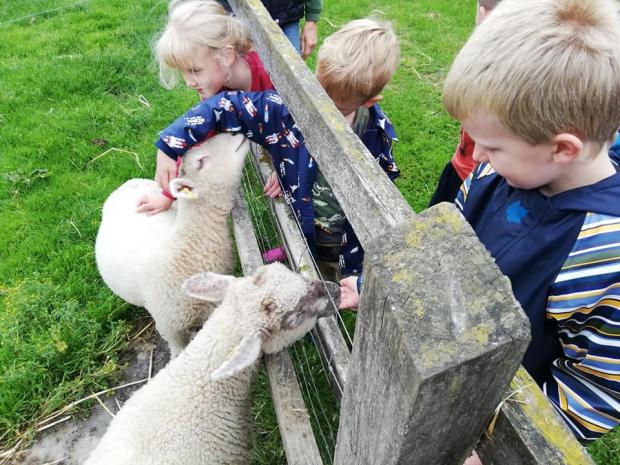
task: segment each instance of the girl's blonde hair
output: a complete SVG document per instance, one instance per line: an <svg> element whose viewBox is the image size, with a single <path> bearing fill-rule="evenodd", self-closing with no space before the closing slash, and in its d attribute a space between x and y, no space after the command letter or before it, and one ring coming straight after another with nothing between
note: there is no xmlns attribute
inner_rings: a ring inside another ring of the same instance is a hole
<svg viewBox="0 0 620 465"><path fill-rule="evenodd" d="M445 81L443 99L445 106L452 116L462 121L480 110L492 114L511 132L531 144L548 143L555 135L568 132L576 135L582 139L604 145L611 141L620 124L620 20L615 2L611 0L503 0L474 32L456 58Z"/></svg>
<svg viewBox="0 0 620 465"><path fill-rule="evenodd" d="M366 18L349 22L339 30L325 39L319 50L317 58L316 73L317 78L330 97L343 100L354 99L360 99L362 103L367 100L378 95L391 79L397 68L400 58L399 43L390 23Z"/></svg>
<svg viewBox="0 0 620 465"><path fill-rule="evenodd" d="M218 51L226 47L232 47L239 55L243 56L252 49L252 44L243 24L236 18L228 14L220 4L213 0L175 0L170 3L168 21L165 28L157 40L153 50L160 67L160 81L164 87L171 88L175 86L179 79L179 70L191 69L197 57L205 53L213 54L213 59L219 59Z"/></svg>

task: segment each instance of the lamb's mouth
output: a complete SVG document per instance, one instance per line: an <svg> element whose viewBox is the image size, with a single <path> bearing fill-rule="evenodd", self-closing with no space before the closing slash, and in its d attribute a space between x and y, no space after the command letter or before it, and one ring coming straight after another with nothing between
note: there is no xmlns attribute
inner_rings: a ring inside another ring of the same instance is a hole
<svg viewBox="0 0 620 465"><path fill-rule="evenodd" d="M183 196L184 198L194 199L198 198L198 194L192 183L186 181L181 178L177 178L171 181L170 186L172 193L175 197Z"/></svg>
<svg viewBox="0 0 620 465"><path fill-rule="evenodd" d="M195 198L196 196L195 192L194 191L191 187L187 186L182 186L184 187L180 188L180 192L186 193L185 194L189 197Z"/></svg>

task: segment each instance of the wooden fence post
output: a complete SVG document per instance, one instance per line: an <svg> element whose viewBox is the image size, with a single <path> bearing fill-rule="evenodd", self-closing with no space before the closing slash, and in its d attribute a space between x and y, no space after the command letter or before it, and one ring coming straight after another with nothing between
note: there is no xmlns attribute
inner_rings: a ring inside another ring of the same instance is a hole
<svg viewBox="0 0 620 465"><path fill-rule="evenodd" d="M358 317L348 383L345 387L334 464L339 465L366 465L425 464L460 465L474 446L518 367L529 340L529 323L512 294L509 281L500 272L470 227L452 205L441 204L402 224L377 239L367 250L362 298Z"/></svg>

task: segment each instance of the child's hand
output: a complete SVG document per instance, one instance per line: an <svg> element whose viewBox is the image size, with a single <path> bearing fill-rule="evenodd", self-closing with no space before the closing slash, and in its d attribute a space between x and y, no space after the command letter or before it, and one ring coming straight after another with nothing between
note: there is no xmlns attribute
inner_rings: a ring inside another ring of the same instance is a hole
<svg viewBox="0 0 620 465"><path fill-rule="evenodd" d="M282 195L282 190L277 176L274 171L270 176L268 180L263 189L264 193L270 198L275 198Z"/></svg>
<svg viewBox="0 0 620 465"><path fill-rule="evenodd" d="M482 465L482 463L480 460L480 459L475 451L473 451L469 458L465 461L463 465Z"/></svg>
<svg viewBox="0 0 620 465"><path fill-rule="evenodd" d="M357 287L358 276L351 276L340 280L340 290L341 292L339 309L356 309L359 304L360 298Z"/></svg>
<svg viewBox="0 0 620 465"><path fill-rule="evenodd" d="M300 41L301 49L301 55L304 60L311 54L316 45L318 40L317 25L316 21L306 21L302 30Z"/></svg>
<svg viewBox="0 0 620 465"><path fill-rule="evenodd" d="M169 198L162 194L156 194L152 195L146 195L142 196L138 199L137 208L137 213L145 213L149 216L154 215L169 209L173 202L173 200Z"/></svg>
<svg viewBox="0 0 620 465"><path fill-rule="evenodd" d="M176 161L169 157L162 151L158 150L157 154L157 158L156 173L155 179L160 186L161 186L164 191L169 191L169 182L177 176L177 166Z"/></svg>

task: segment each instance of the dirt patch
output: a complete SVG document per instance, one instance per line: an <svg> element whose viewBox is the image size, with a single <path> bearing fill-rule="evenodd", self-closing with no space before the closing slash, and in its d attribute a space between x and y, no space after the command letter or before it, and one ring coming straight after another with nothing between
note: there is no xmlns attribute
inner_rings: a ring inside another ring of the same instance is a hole
<svg viewBox="0 0 620 465"><path fill-rule="evenodd" d="M141 383L120 389L112 394L100 397L109 412L100 405L96 406L89 417L85 419L72 419L51 428L39 434L30 448L22 452L8 463L23 465L81 465L86 459L106 430L112 418L110 412L115 414L132 393L145 384ZM169 353L166 344L155 331L145 340L133 341L122 357L121 363L126 364L126 368L122 372L120 385L142 380L148 377L150 368L152 376L168 363Z"/></svg>

